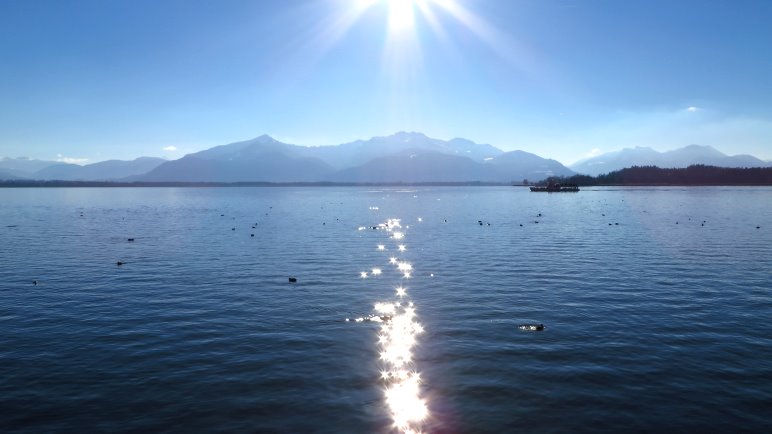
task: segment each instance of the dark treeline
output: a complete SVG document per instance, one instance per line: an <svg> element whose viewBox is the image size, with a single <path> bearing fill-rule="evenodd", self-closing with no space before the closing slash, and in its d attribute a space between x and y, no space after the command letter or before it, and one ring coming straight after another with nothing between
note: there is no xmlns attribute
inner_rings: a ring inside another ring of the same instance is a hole
<svg viewBox="0 0 772 434"><path fill-rule="evenodd" d="M552 181L563 184L575 184L581 186L619 185L640 186L676 185L691 186L734 185L772 185L772 167L756 168L729 168L701 165L693 165L686 168L671 168L665 169L654 166L634 166L594 177L586 175L576 175L569 177L551 177L541 183Z"/></svg>

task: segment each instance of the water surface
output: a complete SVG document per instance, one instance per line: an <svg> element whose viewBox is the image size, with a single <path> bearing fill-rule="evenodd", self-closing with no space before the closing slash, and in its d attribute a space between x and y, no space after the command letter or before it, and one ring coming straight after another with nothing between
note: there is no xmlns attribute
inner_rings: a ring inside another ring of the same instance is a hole
<svg viewBox="0 0 772 434"><path fill-rule="evenodd" d="M649 188L587 189L575 194L533 193L514 187L422 187L418 188L76 188L0 189L0 430L14 432L164 431L311 432L397 432L383 374L389 367L378 340L385 323L349 320L375 314L375 302L413 303L415 323L420 325L406 370L420 375L417 399L426 405L427 416L414 427L425 432L601 432L642 431L701 432L771 431L772 427L772 216L772 188ZM393 230L371 228L398 218L403 239L395 240ZM544 323L545 331L528 333L517 328L521 323ZM411 264L409 279L388 259Z"/></svg>

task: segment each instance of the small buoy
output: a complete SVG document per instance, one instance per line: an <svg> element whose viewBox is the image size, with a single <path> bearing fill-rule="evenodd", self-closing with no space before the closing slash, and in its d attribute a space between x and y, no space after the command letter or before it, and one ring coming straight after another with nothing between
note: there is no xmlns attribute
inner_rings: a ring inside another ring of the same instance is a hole
<svg viewBox="0 0 772 434"><path fill-rule="evenodd" d="M289 277L288 279L289 283L296 283L297 281L298 280L294 277Z"/></svg>
<svg viewBox="0 0 772 434"><path fill-rule="evenodd" d="M117 261L116 264L117 266L121 266L125 263L121 261Z"/></svg>
<svg viewBox="0 0 772 434"><path fill-rule="evenodd" d="M127 241L130 242L134 242L135 239L133 238L128 238Z"/></svg>

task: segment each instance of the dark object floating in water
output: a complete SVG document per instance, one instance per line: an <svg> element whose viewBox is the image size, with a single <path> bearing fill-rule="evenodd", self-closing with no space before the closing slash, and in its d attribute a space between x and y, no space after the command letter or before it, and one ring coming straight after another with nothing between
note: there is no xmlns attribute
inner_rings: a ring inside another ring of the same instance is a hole
<svg viewBox="0 0 772 434"><path fill-rule="evenodd" d="M251 237L254 237L256 235L252 234L251 233Z"/></svg>
<svg viewBox="0 0 772 434"><path fill-rule="evenodd" d="M297 278L295 277L289 277L288 279L289 283L295 283L297 282Z"/></svg>
<svg viewBox="0 0 772 434"><path fill-rule="evenodd" d="M232 231L235 231L235 227L232 227Z"/></svg>
<svg viewBox="0 0 772 434"><path fill-rule="evenodd" d="M136 240L133 238L128 238L127 241L129 242L133 242Z"/></svg>
<svg viewBox="0 0 772 434"><path fill-rule="evenodd" d="M221 217L226 215L223 214L220 215Z"/></svg>
<svg viewBox="0 0 772 434"><path fill-rule="evenodd" d="M521 330L528 331L543 331L545 327L544 325L540 323L541 324L522 324L517 327Z"/></svg>
<svg viewBox="0 0 772 434"><path fill-rule="evenodd" d="M760 229L760 226L756 226L756 229Z"/></svg>
<svg viewBox="0 0 772 434"><path fill-rule="evenodd" d="M125 262L119 261L117 261L116 264L117 266L121 266L125 264Z"/></svg>
<svg viewBox="0 0 772 434"><path fill-rule="evenodd" d="M479 225L482 226L483 224L484 223L480 220L478 220Z"/></svg>
<svg viewBox="0 0 772 434"><path fill-rule="evenodd" d="M519 224L520 227L524 226L522 225L524 224Z"/></svg>
<svg viewBox="0 0 772 434"><path fill-rule="evenodd" d="M37 286L38 282L37 280L34 280L32 281L33 285Z"/></svg>
<svg viewBox="0 0 772 434"><path fill-rule="evenodd" d="M580 191L576 184L562 184L551 182L546 186L535 186L529 187L531 192L576 192Z"/></svg>

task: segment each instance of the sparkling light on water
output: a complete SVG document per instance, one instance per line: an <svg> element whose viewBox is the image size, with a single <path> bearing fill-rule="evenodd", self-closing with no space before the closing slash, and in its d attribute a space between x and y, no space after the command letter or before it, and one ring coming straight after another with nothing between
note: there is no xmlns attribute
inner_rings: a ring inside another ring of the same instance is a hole
<svg viewBox="0 0 772 434"><path fill-rule="evenodd" d="M379 377L384 384L385 402L392 417L394 427L402 433L420 433L423 422L429 414L427 403L421 396L420 389L421 381L420 374L416 371L413 361L413 352L417 342L417 335L423 332L423 328L417 320L415 305L411 300L406 303L398 301L408 296L406 287L399 285L395 288L395 301L381 301L374 304L375 314L365 320L382 323L376 340L379 350L379 359L383 366ZM391 219L378 226L391 233L391 239L400 240L405 237L405 232L396 232L395 229L401 228L400 219ZM389 262L403 278L409 278L413 268L412 264L390 256ZM373 267L372 275L381 275L382 270ZM406 251L405 245L398 245L399 252ZM379 244L378 250L383 250Z"/></svg>

